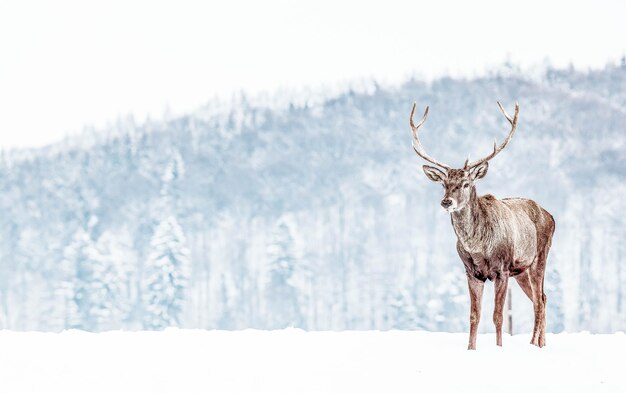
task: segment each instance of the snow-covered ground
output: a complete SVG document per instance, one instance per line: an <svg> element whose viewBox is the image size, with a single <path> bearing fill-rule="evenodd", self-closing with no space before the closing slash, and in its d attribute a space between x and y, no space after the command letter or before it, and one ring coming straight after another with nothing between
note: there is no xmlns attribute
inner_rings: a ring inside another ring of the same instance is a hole
<svg viewBox="0 0 626 393"><path fill-rule="evenodd" d="M547 335L547 347L540 349L529 345L529 335L505 336L503 348L496 347L494 334L479 335L477 351L466 351L467 334L394 331L386 332L306 332L295 329L279 331L209 331L169 329L161 332L111 332L96 334L73 330L61 333L36 333L0 332L0 392L24 392L267 392L464 392L626 392L626 335L622 333L610 335L593 335L587 333Z"/></svg>

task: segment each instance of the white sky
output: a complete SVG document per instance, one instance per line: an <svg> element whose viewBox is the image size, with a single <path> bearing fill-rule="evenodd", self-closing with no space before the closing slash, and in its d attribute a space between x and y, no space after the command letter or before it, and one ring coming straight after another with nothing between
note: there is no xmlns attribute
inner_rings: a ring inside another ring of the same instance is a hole
<svg viewBox="0 0 626 393"><path fill-rule="evenodd" d="M372 77L387 83L400 81L413 73L427 77L448 73L474 75L508 58L525 66L543 64L548 59L555 66L599 67L626 54L626 2L602 0L584 2L566 1L430 1L426 3L390 1L379 2L314 0L304 4L294 1L108 1L54 1L0 0L0 147L40 146L77 132L87 125L100 127L132 112L140 122L148 115L159 119L168 107L173 115L191 111L216 96L227 97L238 91L255 93L285 88L316 87Z"/></svg>

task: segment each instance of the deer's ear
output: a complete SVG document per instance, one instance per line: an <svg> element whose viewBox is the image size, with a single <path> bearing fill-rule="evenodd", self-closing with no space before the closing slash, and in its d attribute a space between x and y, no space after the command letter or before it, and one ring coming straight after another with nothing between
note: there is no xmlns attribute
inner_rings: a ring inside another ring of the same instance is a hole
<svg viewBox="0 0 626 393"><path fill-rule="evenodd" d="M426 165L423 165L423 169L426 175L431 181L438 182L442 182L446 179L447 175L442 171L435 167L430 166Z"/></svg>
<svg viewBox="0 0 626 393"><path fill-rule="evenodd" d="M471 177L472 181L477 180L482 178L487 174L488 168L488 162L486 161L473 168L470 174L470 179Z"/></svg>

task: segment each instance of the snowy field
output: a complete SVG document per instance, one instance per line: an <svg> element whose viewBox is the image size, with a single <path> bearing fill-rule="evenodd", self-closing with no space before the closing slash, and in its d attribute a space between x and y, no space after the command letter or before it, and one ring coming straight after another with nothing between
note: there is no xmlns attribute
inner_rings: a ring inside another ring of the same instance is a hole
<svg viewBox="0 0 626 393"><path fill-rule="evenodd" d="M503 348L496 347L494 334L479 335L477 351L466 351L467 334L394 331L385 332L305 332L295 329L279 331L209 331L168 329L162 332L111 332L96 334L73 330L60 333L36 333L0 332L0 392L191 392L388 392L626 392L626 335L619 333L611 335L571 334L547 335L547 348L540 349L528 344L529 335L505 336Z"/></svg>

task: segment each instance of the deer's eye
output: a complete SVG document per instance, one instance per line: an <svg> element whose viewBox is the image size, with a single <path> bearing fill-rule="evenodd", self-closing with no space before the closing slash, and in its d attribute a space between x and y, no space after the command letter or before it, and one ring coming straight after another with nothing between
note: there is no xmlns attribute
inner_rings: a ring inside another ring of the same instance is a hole
<svg viewBox="0 0 626 393"><path fill-rule="evenodd" d="M468 188L469 187L469 183L464 183L463 188Z"/></svg>

